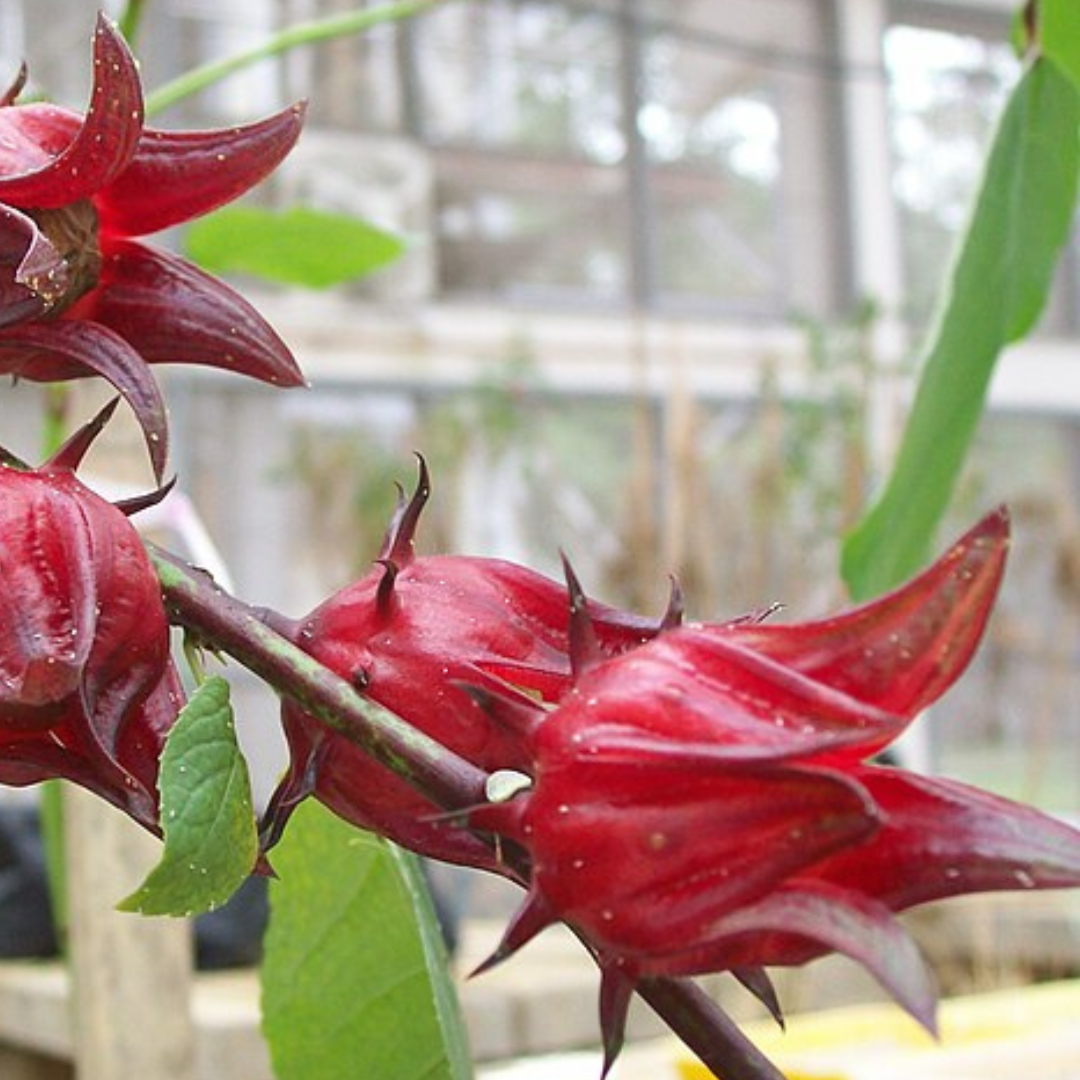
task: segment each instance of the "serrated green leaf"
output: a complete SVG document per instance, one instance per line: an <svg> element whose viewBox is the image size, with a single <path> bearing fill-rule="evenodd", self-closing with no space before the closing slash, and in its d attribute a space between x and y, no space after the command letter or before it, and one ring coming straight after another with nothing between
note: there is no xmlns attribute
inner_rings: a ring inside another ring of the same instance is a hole
<svg viewBox="0 0 1080 1080"><path fill-rule="evenodd" d="M301 207L276 212L255 207L229 206L194 223L185 234L185 252L197 263L213 273L246 272L270 281L321 289L364 277L397 259L405 248L402 239L357 218Z"/></svg>
<svg viewBox="0 0 1080 1080"><path fill-rule="evenodd" d="M262 979L263 1024L277 1080L339 1080L343 1077L386 1077L395 1080L465 1080L472 1075L465 1035L436 920L413 857L376 837L345 824L311 799L295 812L284 839L273 854L278 880L271 882L271 923L266 937Z"/></svg>
<svg viewBox="0 0 1080 1080"><path fill-rule="evenodd" d="M149 915L187 916L213 910L225 902L250 874L259 852L248 771L236 739L228 683L215 675L198 687L169 734L161 761L159 783L164 844L162 858L137 891L118 904L119 909Z"/></svg>
<svg viewBox="0 0 1080 1080"><path fill-rule="evenodd" d="M927 561L935 527L944 511L982 412L990 378L1001 349L1030 331L1045 303L1057 258L1071 228L1076 200L1080 111L1074 86L1051 64L1041 60L1029 68L1011 96L995 137L971 223L963 240L946 300L931 338L915 398L893 469L879 500L848 537L843 550L842 571L853 598L860 600L883 592L907 578Z"/></svg>
<svg viewBox="0 0 1080 1080"><path fill-rule="evenodd" d="M1040 11L1040 25L1041 43L1044 54L1056 63L1071 79L1076 89L1080 91L1080 4L1075 0L1042 0Z"/></svg>

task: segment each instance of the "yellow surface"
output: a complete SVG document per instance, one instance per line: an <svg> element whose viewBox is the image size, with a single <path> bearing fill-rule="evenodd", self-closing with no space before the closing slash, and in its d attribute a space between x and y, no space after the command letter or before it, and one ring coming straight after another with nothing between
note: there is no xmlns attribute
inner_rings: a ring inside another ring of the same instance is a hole
<svg viewBox="0 0 1080 1080"><path fill-rule="evenodd" d="M944 1001L940 1010L941 1040L936 1041L893 1005L870 1005L841 1008L789 1017L786 1034L773 1025L755 1024L745 1027L748 1035L790 1080L859 1080L888 1062L888 1077L909 1075L917 1080L927 1076L995 1076L1008 1058L1025 1057L1034 1068L1039 1051L1068 1053L1076 1066L1065 1063L1057 1075L1080 1078L1080 1059L1074 1053L1080 1034L1080 979ZM711 1080L713 1074L695 1060L681 1057L677 1063L681 1080Z"/></svg>

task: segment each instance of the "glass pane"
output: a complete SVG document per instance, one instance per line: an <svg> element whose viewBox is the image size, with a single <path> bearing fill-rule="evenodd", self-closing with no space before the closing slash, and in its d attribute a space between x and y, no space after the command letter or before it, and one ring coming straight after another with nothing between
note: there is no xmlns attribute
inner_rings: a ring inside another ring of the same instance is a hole
<svg viewBox="0 0 1080 1080"><path fill-rule="evenodd" d="M403 115L398 60L398 26L387 22L360 34L325 43L289 57L293 85L310 103L309 125L343 127L366 132L395 132L403 127ZM319 0L318 17L325 17L378 6L382 0Z"/></svg>
<svg viewBox="0 0 1080 1080"><path fill-rule="evenodd" d="M953 243L967 221L993 126L1019 70L1017 61L1006 43L932 29L900 25L889 28L884 45L890 86L895 163L894 186L901 216L909 315L920 323L931 315L946 272Z"/></svg>
<svg viewBox="0 0 1080 1080"><path fill-rule="evenodd" d="M656 289L661 298L697 297L728 306L767 306L779 300L781 280L776 228L781 145L780 119L769 72L734 55L670 34L658 34L648 41L644 58L645 102L637 121L646 144L655 217Z"/></svg>
<svg viewBox="0 0 1080 1080"><path fill-rule="evenodd" d="M989 507L1004 501L1013 515L1013 546L999 599L985 641L974 662L941 707L941 723L929 725L935 752L934 766L942 772L1057 812L1075 814L1080 808L1080 680L1075 648L1080 632L1080 540L1076 525L1080 511L1075 480L1080 456L1080 429L1074 421L1035 415L990 415L982 425L957 506L945 535L957 535Z"/></svg>
<svg viewBox="0 0 1080 1080"><path fill-rule="evenodd" d="M449 292L495 294L510 298L574 300L614 300L626 292L626 225L621 176L617 171L565 163L502 164L497 170L489 163L467 162L454 169L443 167L439 204L441 279Z"/></svg>
<svg viewBox="0 0 1080 1080"><path fill-rule="evenodd" d="M543 153L563 153L607 163L621 159L625 149L621 127L615 20L600 12L543 3L490 3L452 5L421 20L416 27L426 135L434 142L508 148Z"/></svg>

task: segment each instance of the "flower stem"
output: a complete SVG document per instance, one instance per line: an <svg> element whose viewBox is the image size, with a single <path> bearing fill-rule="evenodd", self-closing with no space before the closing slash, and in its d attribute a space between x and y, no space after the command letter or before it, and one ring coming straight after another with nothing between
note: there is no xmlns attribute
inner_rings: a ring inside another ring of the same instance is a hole
<svg viewBox="0 0 1080 1080"><path fill-rule="evenodd" d="M304 709L363 748L438 805L450 810L483 803L486 774L377 704L361 696L347 681L334 674L266 623L269 616L222 591L204 571L198 571L151 543L146 543L172 620L210 647L230 655L277 690L297 701ZM782 1075L757 1051L720 1007L690 980L657 978L644 981L638 991L681 1039L715 1074L729 1080L783 1080Z"/></svg>
<svg viewBox="0 0 1080 1080"><path fill-rule="evenodd" d="M642 981L637 987L638 994L653 1008L716 1075L724 1080L784 1080L784 1075L750 1041L718 1004L697 985L686 979L657 978Z"/></svg>

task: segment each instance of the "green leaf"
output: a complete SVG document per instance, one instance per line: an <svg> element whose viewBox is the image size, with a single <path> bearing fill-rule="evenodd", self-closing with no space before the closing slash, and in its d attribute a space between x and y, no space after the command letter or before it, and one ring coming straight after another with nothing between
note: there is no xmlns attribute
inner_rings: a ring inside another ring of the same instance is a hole
<svg viewBox="0 0 1080 1080"><path fill-rule="evenodd" d="M343 823L311 799L298 808L273 859L279 879L271 883L271 914L262 973L263 1023L277 1080L339 1080L343 1077L391 1077L395 1080L466 1080L471 1074L466 1039L436 920L414 858L380 839Z"/></svg>
<svg viewBox="0 0 1080 1080"><path fill-rule="evenodd" d="M929 344L917 392L894 466L879 500L845 541L841 572L855 600L879 594L901 582L927 561L934 530L944 511L983 410L987 388L1000 350L1029 331L1044 306L1058 255L1070 231L1076 198L1080 112L1074 86L1051 64L1040 60L1027 71L1010 98L995 137L973 216L960 250L949 292Z"/></svg>
<svg viewBox="0 0 1080 1080"><path fill-rule="evenodd" d="M186 916L213 910L225 902L250 874L259 852L247 766L236 741L228 682L215 675L196 690L171 731L162 755L159 782L164 843L162 857L140 888L118 905L120 910L152 915Z"/></svg>
<svg viewBox="0 0 1080 1080"><path fill-rule="evenodd" d="M364 277L396 259L405 248L401 239L372 225L348 216L299 207L277 212L254 207L230 206L195 222L185 234L185 252L196 262L213 273L241 272L256 275L267 280L319 289Z"/></svg>
<svg viewBox="0 0 1080 1080"><path fill-rule="evenodd" d="M1069 76L1076 88L1080 91L1080 4L1075 0L1042 0L1040 15L1041 22L1040 29L1042 49L1045 55L1052 60Z"/></svg>

